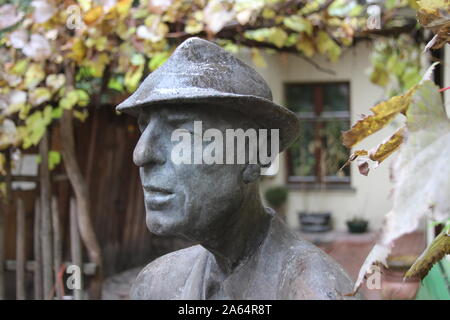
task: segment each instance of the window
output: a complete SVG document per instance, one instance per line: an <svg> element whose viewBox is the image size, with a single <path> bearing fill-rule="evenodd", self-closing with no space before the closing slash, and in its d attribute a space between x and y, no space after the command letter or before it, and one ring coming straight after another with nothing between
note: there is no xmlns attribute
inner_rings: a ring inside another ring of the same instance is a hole
<svg viewBox="0 0 450 320"><path fill-rule="evenodd" d="M349 151L341 142L341 132L349 129L350 121L349 83L309 83L307 84L285 84L286 105L300 118L300 138L287 150L288 172L288 183L309 187L324 186L348 186L350 182L350 170L349 166L340 171L340 169L348 159Z"/></svg>

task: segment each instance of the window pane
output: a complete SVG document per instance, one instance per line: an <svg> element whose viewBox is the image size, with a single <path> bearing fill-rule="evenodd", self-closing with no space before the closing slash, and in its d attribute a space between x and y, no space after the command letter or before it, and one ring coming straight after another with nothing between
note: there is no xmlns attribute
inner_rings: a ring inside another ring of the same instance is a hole
<svg viewBox="0 0 450 320"><path fill-rule="evenodd" d="M302 85L290 84L286 86L286 106L290 109L295 112L314 112L314 94L313 85Z"/></svg>
<svg viewBox="0 0 450 320"><path fill-rule="evenodd" d="M327 84L323 86L324 102L324 111L349 111L349 87L347 83L338 83L334 84Z"/></svg>
<svg viewBox="0 0 450 320"><path fill-rule="evenodd" d="M292 171L289 175L300 176L315 176L315 167L316 163L314 151L314 122L306 122L302 121L300 125L300 136L298 140L290 147L290 151Z"/></svg>
<svg viewBox="0 0 450 320"><path fill-rule="evenodd" d="M348 166L341 171L338 170L346 163L349 156L349 151L346 147L342 145L341 138L341 132L349 129L349 120L331 120L323 122L320 132L323 143L322 154L323 164L326 176L349 176L350 172Z"/></svg>

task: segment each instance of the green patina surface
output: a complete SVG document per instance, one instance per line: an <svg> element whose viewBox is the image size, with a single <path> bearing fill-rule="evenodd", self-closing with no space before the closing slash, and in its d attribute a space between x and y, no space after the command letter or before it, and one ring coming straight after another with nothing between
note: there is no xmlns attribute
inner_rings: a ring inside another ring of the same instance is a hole
<svg viewBox="0 0 450 320"><path fill-rule="evenodd" d="M420 288L418 293L416 297L417 300L450 300L450 259L442 259L439 263L435 264L428 274L423 280Z"/></svg>

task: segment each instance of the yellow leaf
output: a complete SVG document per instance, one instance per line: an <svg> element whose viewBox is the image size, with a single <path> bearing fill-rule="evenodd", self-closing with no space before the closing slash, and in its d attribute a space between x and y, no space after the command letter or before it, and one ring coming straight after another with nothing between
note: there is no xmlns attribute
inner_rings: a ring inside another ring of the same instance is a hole
<svg viewBox="0 0 450 320"><path fill-rule="evenodd" d="M262 15L264 19L271 19L275 17L276 16L276 12L272 9L266 7L266 8L263 9Z"/></svg>
<svg viewBox="0 0 450 320"><path fill-rule="evenodd" d="M387 141L380 144L373 153L370 153L370 159L379 163L383 161L388 157L395 151L398 149L404 140L404 135L405 129L406 128L402 127L393 134Z"/></svg>
<svg viewBox="0 0 450 320"><path fill-rule="evenodd" d="M41 64L33 63L28 68L25 74L25 79L24 84L27 89L34 89L45 77L45 73Z"/></svg>
<svg viewBox="0 0 450 320"><path fill-rule="evenodd" d="M301 51L304 55L308 57L312 57L313 56L315 52L314 45L311 40L307 37L306 36L302 36L296 45L297 50Z"/></svg>
<svg viewBox="0 0 450 320"><path fill-rule="evenodd" d="M72 51L68 54L67 55L68 58L71 58L77 62L80 63L82 62L84 58L86 53L86 49L84 44L82 40L78 38L74 40L72 47Z"/></svg>
<svg viewBox="0 0 450 320"><path fill-rule="evenodd" d="M83 18L84 22L88 25L90 25L94 23L101 17L103 13L103 9L102 6L98 6L91 9L87 12L86 13Z"/></svg>
<svg viewBox="0 0 450 320"><path fill-rule="evenodd" d="M202 31L203 29L203 23L198 21L194 19L189 19L186 24L185 28L185 32L189 34L196 34Z"/></svg>
<svg viewBox="0 0 450 320"><path fill-rule="evenodd" d="M381 129L391 121L398 113L406 111L411 101L411 96L417 87L415 86L402 96L395 96L386 101L382 102L371 108L373 115L370 115L357 122L350 130L346 131L342 134L343 139L343 143L346 147L350 148L365 138L371 135Z"/></svg>
<svg viewBox="0 0 450 320"><path fill-rule="evenodd" d="M92 0L77 0L78 4L79 4L83 11L87 11L91 9L92 5Z"/></svg>
<svg viewBox="0 0 450 320"><path fill-rule="evenodd" d="M375 161L377 166L399 148L404 141L404 137L405 127L402 127L393 134L393 135L373 149L369 151L365 150L358 150L353 152L350 156L346 163L342 166L341 170L359 157L358 166L360 173L364 175L368 174L371 167L369 163L371 159L371 161Z"/></svg>
<svg viewBox="0 0 450 320"><path fill-rule="evenodd" d="M443 0L420 0L416 2L420 8L430 10L430 11L433 10L443 9L449 6L449 1Z"/></svg>
<svg viewBox="0 0 450 320"><path fill-rule="evenodd" d="M256 48L252 48L251 51L251 58L256 67L266 68L267 64L263 56L261 55L260 51Z"/></svg>
<svg viewBox="0 0 450 320"><path fill-rule="evenodd" d="M130 0L119 0L116 6L116 9L120 16L122 17L126 15L129 11L132 3L134 1Z"/></svg>

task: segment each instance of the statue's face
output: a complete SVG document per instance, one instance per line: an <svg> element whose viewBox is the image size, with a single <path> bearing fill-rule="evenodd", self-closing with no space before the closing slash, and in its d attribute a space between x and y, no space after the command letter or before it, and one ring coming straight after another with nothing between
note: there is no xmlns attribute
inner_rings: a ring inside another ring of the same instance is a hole
<svg viewBox="0 0 450 320"><path fill-rule="evenodd" d="M237 212L242 203L247 185L243 182L242 175L245 164L175 164L172 158L172 150L180 141L171 141L172 133L177 129L181 129L191 136L193 141L194 121L202 121L202 127L203 131L213 127L225 133L225 129L239 128L239 125L244 123L239 115L222 109L214 108L210 112L207 107L195 106L190 107L171 105L152 108L143 108L138 119L140 129L142 134L135 148L133 156L135 164L140 167L140 175L144 193L146 213L146 223L151 232L158 234L173 235L181 235L193 240L200 241L223 231L223 226L233 218L233 214ZM210 142L202 142L204 149ZM194 148L191 148L193 158Z"/></svg>

